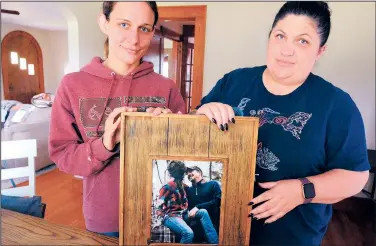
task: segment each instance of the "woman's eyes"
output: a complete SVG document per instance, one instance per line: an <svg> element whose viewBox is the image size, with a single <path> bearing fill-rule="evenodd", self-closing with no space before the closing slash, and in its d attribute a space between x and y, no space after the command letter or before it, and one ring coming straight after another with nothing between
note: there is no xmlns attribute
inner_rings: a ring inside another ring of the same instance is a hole
<svg viewBox="0 0 376 246"><path fill-rule="evenodd" d="M148 33L146 32L151 32L151 30L149 28L145 27L141 26L143 27L140 27L140 30L143 32ZM130 25L127 23L120 23L120 26L123 28L129 28Z"/></svg>
<svg viewBox="0 0 376 246"><path fill-rule="evenodd" d="M306 40L304 39L299 39L298 42L299 44L306 45L310 43ZM280 40L285 39L284 35L280 34L278 34L277 33L276 38Z"/></svg>
<svg viewBox="0 0 376 246"><path fill-rule="evenodd" d="M285 37L281 34L277 34L276 37L279 39L283 39Z"/></svg>
<svg viewBox="0 0 376 246"><path fill-rule="evenodd" d="M150 30L148 28L144 27L140 27L141 31L144 32L150 32Z"/></svg>

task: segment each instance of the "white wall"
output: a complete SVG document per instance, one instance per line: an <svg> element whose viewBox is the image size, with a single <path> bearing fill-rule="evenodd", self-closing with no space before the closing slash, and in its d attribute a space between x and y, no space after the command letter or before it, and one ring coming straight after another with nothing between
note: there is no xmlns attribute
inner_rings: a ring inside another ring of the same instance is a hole
<svg viewBox="0 0 376 246"><path fill-rule="evenodd" d="M350 3L340 2L331 2L333 27L328 43L328 49L313 71L346 91L353 97L361 112L365 123L368 147L375 150L375 3L368 2ZM283 3L279 2L158 2L158 6L187 5L207 5L207 18L203 94L207 94L217 81L226 73L236 68L252 66L265 64L267 37L275 15ZM63 2L64 6L77 16L79 35L79 64L81 68L95 55L103 56L103 42L105 38L97 26L96 17L100 12L101 2Z"/></svg>
<svg viewBox="0 0 376 246"><path fill-rule="evenodd" d="M46 92L51 92L55 93L65 73L64 72L68 64L68 42L67 31L48 31L50 46L50 54L47 54L46 58L50 60L51 63L46 65L50 66L49 76L48 77L52 79L46 83L45 79L46 89L45 87Z"/></svg>
<svg viewBox="0 0 376 246"><path fill-rule="evenodd" d="M367 144L369 148L376 149L375 138L376 132L375 117L375 83L375 7L375 3L366 3L329 3L333 10L332 17L332 22L333 28L328 41L328 51L317 65L315 72L350 94L360 110L364 121L367 139Z"/></svg>
<svg viewBox="0 0 376 246"><path fill-rule="evenodd" d="M42 52L43 60L45 92L55 93L58 86L64 74L64 69L67 64L68 57L67 31L50 31L28 27L14 24L10 24L2 23L1 26L1 41L5 35L12 31L20 30L28 33L32 35L37 41L41 48ZM2 97L4 96L2 82L1 83L1 89Z"/></svg>
<svg viewBox="0 0 376 246"><path fill-rule="evenodd" d="M59 4L68 10L75 18L74 22L78 21L77 22L78 26L78 37L74 37L72 32L70 39L78 39L78 49L79 55L77 56L79 59L78 63L78 67L81 68L88 63L89 63L94 56L98 56L103 57L104 53L104 47L105 35L101 32L97 23L97 18L101 11L102 2L59 2ZM75 65L74 67L70 70L75 70ZM72 25L76 25L73 22ZM70 62L76 62L75 60Z"/></svg>

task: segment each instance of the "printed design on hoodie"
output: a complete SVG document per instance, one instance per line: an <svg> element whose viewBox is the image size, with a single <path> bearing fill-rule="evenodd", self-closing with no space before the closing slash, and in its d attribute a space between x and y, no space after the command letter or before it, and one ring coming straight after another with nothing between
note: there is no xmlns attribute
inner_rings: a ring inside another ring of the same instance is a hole
<svg viewBox="0 0 376 246"><path fill-rule="evenodd" d="M260 119L259 123L259 127L262 127L265 123L272 124L282 126L283 130L290 132L296 139L300 140L300 136L304 127L308 121L313 115L308 113L302 112L297 112L287 117L280 115L280 113L273 110L269 108L264 108L257 111L252 109L250 112L250 116L257 117Z"/></svg>
<svg viewBox="0 0 376 246"><path fill-rule="evenodd" d="M278 170L277 164L280 162L280 159L273 153L267 148L262 146L262 145L261 141L258 145L258 147L256 159L256 163L259 167L267 170L274 171Z"/></svg>
<svg viewBox="0 0 376 246"><path fill-rule="evenodd" d="M124 98L125 104L128 100L128 103L140 103L157 104L166 104L166 99L165 97L157 96L130 96Z"/></svg>
<svg viewBox="0 0 376 246"><path fill-rule="evenodd" d="M103 126L105 121L110 113L116 108L121 106L121 97L117 97L113 98L109 98L108 101L107 106L104 110L104 105L106 101L106 98L79 98L80 119L82 124L84 128L97 127L99 121L103 112L103 116L101 121L100 126Z"/></svg>
<svg viewBox="0 0 376 246"><path fill-rule="evenodd" d="M132 96L128 97L119 97L109 98L107 104L106 108L104 110L104 105L106 101L106 98L79 98L80 118L81 122L85 129L90 128L96 128L101 117L103 112L103 116L101 122L99 126L103 127L106 120L111 112L116 108L122 106L122 100L126 104L129 99L128 104L152 104L155 106L160 106L158 104L166 105L166 98L159 96ZM103 130L99 128L97 133L96 129L92 130L86 130L85 133L87 137L91 138L95 137L99 137L103 135ZM152 106L136 106L138 112L146 112L147 108Z"/></svg>
<svg viewBox="0 0 376 246"><path fill-rule="evenodd" d="M88 138L92 138L101 137L103 135L104 131L102 130L98 130L98 134L96 131L86 131L86 135Z"/></svg>

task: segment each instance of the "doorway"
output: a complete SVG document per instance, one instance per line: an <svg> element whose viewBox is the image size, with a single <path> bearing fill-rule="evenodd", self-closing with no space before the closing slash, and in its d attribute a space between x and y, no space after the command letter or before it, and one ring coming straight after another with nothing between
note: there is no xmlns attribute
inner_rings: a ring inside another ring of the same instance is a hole
<svg viewBox="0 0 376 246"><path fill-rule="evenodd" d="M206 6L163 6L158 8L159 14L159 21L157 25L155 34L150 49L144 58L149 61L153 62L155 72L163 75L173 80L179 89L186 103L188 113L199 104L202 97L205 39L206 15Z"/></svg>
<svg viewBox="0 0 376 246"><path fill-rule="evenodd" d="M162 71L162 75L171 79L175 82L186 104L186 108L187 112L190 112L192 108L193 86L193 76L194 54L194 21L162 21L160 24L160 29L163 36L163 48Z"/></svg>

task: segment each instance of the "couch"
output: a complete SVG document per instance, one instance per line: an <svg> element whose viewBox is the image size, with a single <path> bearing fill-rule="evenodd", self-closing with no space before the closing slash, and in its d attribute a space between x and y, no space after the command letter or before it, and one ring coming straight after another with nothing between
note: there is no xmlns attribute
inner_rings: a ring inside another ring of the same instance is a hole
<svg viewBox="0 0 376 246"><path fill-rule="evenodd" d="M37 156L35 159L35 170L37 171L43 168L52 164L52 162L49 157L48 146L49 131L51 112L51 107L41 108L34 107L34 106L30 104L28 105L23 105L23 108L27 108L29 110L21 122L12 122L12 117L15 117L14 111L2 124L1 141L23 140L26 139L36 139L37 143ZM20 159L18 160L10 160L6 162L7 163L2 162L2 168L11 168L25 166L27 165L27 159Z"/></svg>

